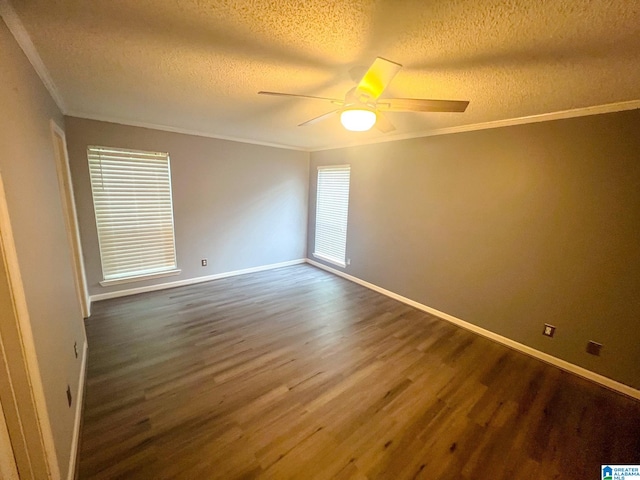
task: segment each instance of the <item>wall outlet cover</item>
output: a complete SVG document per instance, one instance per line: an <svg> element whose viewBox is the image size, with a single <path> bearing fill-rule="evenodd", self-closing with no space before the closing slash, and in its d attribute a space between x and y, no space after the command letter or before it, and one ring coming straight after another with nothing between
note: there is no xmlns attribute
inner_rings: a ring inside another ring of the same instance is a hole
<svg viewBox="0 0 640 480"><path fill-rule="evenodd" d="M603 345L599 343L593 341L589 341L587 345L587 350L586 348L587 353L592 354L590 355L600 356L600 353Z"/></svg>
<svg viewBox="0 0 640 480"><path fill-rule="evenodd" d="M544 327L543 331L543 335L550 337L552 337L554 336L556 327L552 325L548 324L545 324Z"/></svg>

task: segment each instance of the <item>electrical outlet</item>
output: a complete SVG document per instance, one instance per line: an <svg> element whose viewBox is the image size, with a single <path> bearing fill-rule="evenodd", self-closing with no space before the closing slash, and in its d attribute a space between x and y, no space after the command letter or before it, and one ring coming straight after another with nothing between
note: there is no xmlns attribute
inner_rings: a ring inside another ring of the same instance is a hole
<svg viewBox="0 0 640 480"><path fill-rule="evenodd" d="M205 267L209 264L208 263L207 259L202 259L201 261L201 265L204 267Z"/></svg>
<svg viewBox="0 0 640 480"><path fill-rule="evenodd" d="M346 264L348 267L351 263L351 262L350 258L347 258L346 260Z"/></svg>
<svg viewBox="0 0 640 480"><path fill-rule="evenodd" d="M68 406L71 407L72 401L72 397L70 387L68 384L66 394L67 394Z"/></svg>
<svg viewBox="0 0 640 480"><path fill-rule="evenodd" d="M545 324L544 327L543 331L543 335L550 337L553 337L555 333L556 327L552 325L548 324Z"/></svg>
<svg viewBox="0 0 640 480"><path fill-rule="evenodd" d="M74 342L74 350L75 358L78 358L78 353L77 342Z"/></svg>
<svg viewBox="0 0 640 480"><path fill-rule="evenodd" d="M600 356L600 353L603 345L599 343L593 341L589 341L587 345L587 350L586 348L587 353L592 354L590 355Z"/></svg>

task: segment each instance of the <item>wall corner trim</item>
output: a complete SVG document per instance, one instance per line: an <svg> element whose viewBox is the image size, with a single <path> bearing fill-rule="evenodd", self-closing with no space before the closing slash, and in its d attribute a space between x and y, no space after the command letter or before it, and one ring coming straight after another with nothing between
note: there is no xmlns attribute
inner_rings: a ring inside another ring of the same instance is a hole
<svg viewBox="0 0 640 480"><path fill-rule="evenodd" d="M75 397L76 403L72 442L70 452L70 456L68 469L67 480L74 480L76 471L76 466L78 459L78 453L81 429L83 408L84 404L84 392L86 381L86 374L88 351L88 342L85 340L82 350L82 355L78 388Z"/></svg>
<svg viewBox="0 0 640 480"><path fill-rule="evenodd" d="M423 304L348 274L307 258L306 262L310 264L391 298L447 321L453 324L520 352L600 385L630 397L640 400L640 391L634 388L571 363L510 339Z"/></svg>
<svg viewBox="0 0 640 480"><path fill-rule="evenodd" d="M191 285L234 276L263 271L299 264L305 263L306 259L302 258L293 260L232 271L205 276L147 286L93 295L90 297L92 302L109 299L116 298L149 292L168 289L181 286Z"/></svg>
<svg viewBox="0 0 640 480"><path fill-rule="evenodd" d="M0 0L0 15L4 20L9 30L33 67L39 77L62 113L66 114L66 108L65 103L50 74L37 51L30 36L24 26L22 22L8 0Z"/></svg>

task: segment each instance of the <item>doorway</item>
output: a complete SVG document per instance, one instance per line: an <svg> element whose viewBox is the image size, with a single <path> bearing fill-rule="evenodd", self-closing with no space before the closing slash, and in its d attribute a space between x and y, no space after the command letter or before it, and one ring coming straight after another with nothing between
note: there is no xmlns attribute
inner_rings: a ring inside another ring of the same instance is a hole
<svg viewBox="0 0 640 480"><path fill-rule="evenodd" d="M85 274L85 270L74 196L69 164L65 133L52 119L50 123L55 154L58 179L68 240L71 249L75 283L78 300L81 307L83 317L87 319L90 315L90 302Z"/></svg>

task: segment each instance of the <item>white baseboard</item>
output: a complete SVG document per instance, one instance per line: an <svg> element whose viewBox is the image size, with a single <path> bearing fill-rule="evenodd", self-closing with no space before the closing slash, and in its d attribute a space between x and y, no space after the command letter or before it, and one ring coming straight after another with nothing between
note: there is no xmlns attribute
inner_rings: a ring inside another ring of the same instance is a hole
<svg viewBox="0 0 640 480"><path fill-rule="evenodd" d="M307 259L298 259L294 260L244 269L221 273L207 276L199 277L154 285L110 292L101 294L91 295L91 302L108 299L116 298L154 291L162 290L176 287L189 285L240 275L268 270L305 263Z"/></svg>
<svg viewBox="0 0 640 480"><path fill-rule="evenodd" d="M310 259L306 259L307 263L370 289L420 310L431 314L472 332L547 363L630 397L640 400L640 391L634 388L561 359L535 349L475 325L458 318L395 293Z"/></svg>
<svg viewBox="0 0 640 480"><path fill-rule="evenodd" d="M83 402L86 374L88 350L88 342L85 340L82 350L82 355L78 388L76 394L76 408L75 412L73 436L72 440L67 478L69 480L74 480L75 477L76 463L78 456L79 439L80 435L81 418L83 410Z"/></svg>

